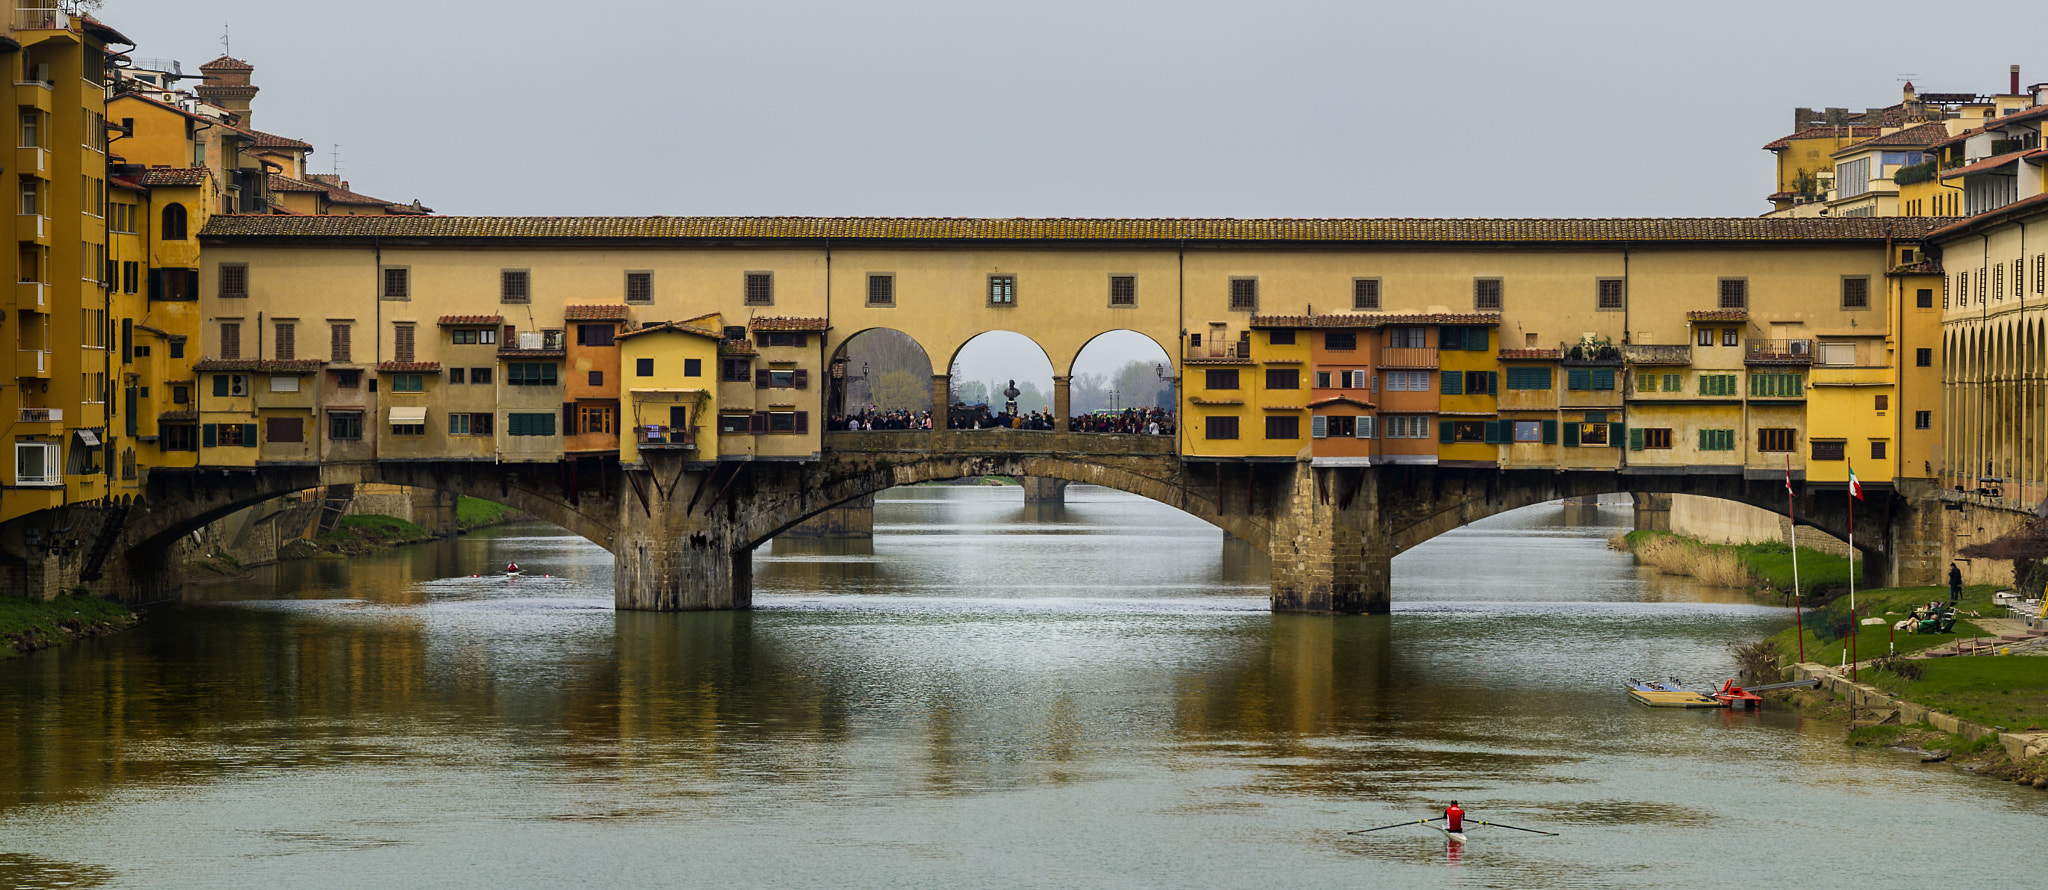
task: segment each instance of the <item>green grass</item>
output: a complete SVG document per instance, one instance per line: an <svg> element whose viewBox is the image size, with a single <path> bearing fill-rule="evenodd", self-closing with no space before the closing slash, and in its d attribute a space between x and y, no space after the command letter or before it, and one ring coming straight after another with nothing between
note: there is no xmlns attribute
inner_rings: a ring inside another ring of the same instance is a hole
<svg viewBox="0 0 2048 890"><path fill-rule="evenodd" d="M2016 731L2048 725L2048 657L1970 656L1924 661L1922 679L1915 681L1894 680L1896 685L1887 687L1904 699L1984 725Z"/></svg>
<svg viewBox="0 0 2048 890"><path fill-rule="evenodd" d="M457 510L458 525L463 528L475 528L497 524L504 521L504 517L513 511L510 508L498 503L474 497L463 496L458 499Z"/></svg>
<svg viewBox="0 0 2048 890"><path fill-rule="evenodd" d="M1866 661L1885 654L1894 642L1900 654L1948 645L1959 639L1986 634L1966 617L1973 610L1996 617L2005 613L1992 605L1991 594L2003 588L1993 585L1966 587L1959 608L1963 617L1958 620L1955 634L1894 634L1889 625L1904 618L1912 609L1933 600L1947 601L1947 587L1903 587L1856 592L1857 618L1882 617L1887 623L1876 626L1856 626L1855 647L1858 658ZM1839 664L1849 644L1848 638L1823 642L1815 632L1815 628L1847 615L1848 599L1842 596L1821 608L1808 610L1803 617L1805 661L1831 665ZM1776 644L1783 659L1788 662L1798 658L1798 637L1791 627L1769 638ZM2041 665L2043 682L2048 684L2048 659Z"/></svg>
<svg viewBox="0 0 2048 890"><path fill-rule="evenodd" d="M1790 591L1794 586L1794 572L1792 548L1781 543L1734 545L1740 560L1756 578L1777 590ZM1797 565L1798 589L1804 592L1822 592L1848 589L1851 571L1849 559L1799 547ZM1855 567L1856 582L1861 585L1864 566L1859 560Z"/></svg>
<svg viewBox="0 0 2048 890"><path fill-rule="evenodd" d="M48 640L68 639L72 635L61 624L68 619L86 625L105 623L125 625L135 621L135 614L125 607L113 602L89 596L66 594L47 602L15 596L0 595L0 637L32 632L38 637ZM0 659L16 655L13 646L0 643Z"/></svg>

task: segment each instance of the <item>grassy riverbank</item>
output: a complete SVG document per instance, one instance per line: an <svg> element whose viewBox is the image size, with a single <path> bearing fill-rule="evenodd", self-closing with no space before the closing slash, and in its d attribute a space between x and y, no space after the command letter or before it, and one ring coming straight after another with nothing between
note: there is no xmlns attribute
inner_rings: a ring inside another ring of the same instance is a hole
<svg viewBox="0 0 2048 890"><path fill-rule="evenodd" d="M1876 617L1885 619L1885 624L1868 626L1857 624L1854 639L1855 654L1864 661L1886 654L1892 645L1902 654L1948 645L1960 638L1986 635L1986 631L1970 620L1972 613L2001 618L2006 610L1993 604L1991 597L2001 587L1984 585L1964 588L1955 634L1912 634L1892 631L1891 625L1905 618L1914 608L1935 600L1947 602L1948 588L1931 586L1876 589L1856 592L1857 619ZM1782 664L1791 664L1798 656L1803 638L1805 660L1826 665L1838 665L1850 647L1848 597L1840 597L1805 613L1800 623L1804 628L1803 637L1790 627L1768 639L1777 647ZM2048 662L2041 662L2044 682L2048 682Z"/></svg>
<svg viewBox="0 0 2048 890"><path fill-rule="evenodd" d="M1788 593L1794 588L1794 564L1792 547L1774 542L1733 545L1710 544L1671 532L1638 530L1621 535L1621 544L1642 562L1668 573L1689 575L1711 585ZM1848 589L1851 575L1850 560L1800 546L1797 557L1797 586L1805 600L1823 598ZM1854 568L1857 583L1861 583L1863 567L1860 562Z"/></svg>
<svg viewBox="0 0 2048 890"><path fill-rule="evenodd" d="M457 502L457 522L459 527L466 530L496 525L515 520L526 515L504 505L478 498L463 496Z"/></svg>
<svg viewBox="0 0 2048 890"><path fill-rule="evenodd" d="M139 620L135 612L119 604L90 596L66 594L47 602L14 596L0 596L0 660L84 638L107 635L131 626Z"/></svg>

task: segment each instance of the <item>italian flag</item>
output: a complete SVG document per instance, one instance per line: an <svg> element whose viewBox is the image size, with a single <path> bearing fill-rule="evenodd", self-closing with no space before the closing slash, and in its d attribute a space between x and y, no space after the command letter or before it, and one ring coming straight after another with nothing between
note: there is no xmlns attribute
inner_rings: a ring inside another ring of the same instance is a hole
<svg viewBox="0 0 2048 890"><path fill-rule="evenodd" d="M1853 465L1849 465L1848 470L1848 488L1850 496L1855 499L1862 499L1862 492L1860 483L1853 470Z"/></svg>

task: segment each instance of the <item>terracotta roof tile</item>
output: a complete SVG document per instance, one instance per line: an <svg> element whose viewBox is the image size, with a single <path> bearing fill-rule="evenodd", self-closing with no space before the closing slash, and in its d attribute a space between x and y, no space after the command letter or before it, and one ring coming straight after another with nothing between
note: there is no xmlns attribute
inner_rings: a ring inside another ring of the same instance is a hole
<svg viewBox="0 0 2048 890"><path fill-rule="evenodd" d="M814 331L824 331L828 329L828 319L821 317L760 317L749 320L748 327L752 331L789 331L793 332Z"/></svg>
<svg viewBox="0 0 2048 890"><path fill-rule="evenodd" d="M141 181L144 186L198 186L206 183L209 171L204 167L173 168L165 167L156 167L144 171Z"/></svg>
<svg viewBox="0 0 2048 890"><path fill-rule="evenodd" d="M1348 242L1472 242L1481 243L1763 241L1869 241L1922 235L1913 218L1862 217L1848 218L1494 219L1016 219L745 217L522 217L334 216L280 217L216 215L200 234L209 239L297 237L351 239L384 238L526 240L542 239L723 240L750 239L779 240L1129 241Z"/></svg>
<svg viewBox="0 0 2048 890"><path fill-rule="evenodd" d="M502 348L498 353L499 359L544 358L560 358L566 356L566 349L523 349L515 348Z"/></svg>
<svg viewBox="0 0 2048 890"><path fill-rule="evenodd" d="M259 149L270 148L281 148L311 151L314 147L310 144L299 140L252 129L248 130L255 138L254 147Z"/></svg>
<svg viewBox="0 0 2048 890"><path fill-rule="evenodd" d="M1746 321L1748 317L1746 310L1738 309L1718 309L1714 310L1695 310L1687 312L1688 322L1703 322Z"/></svg>
<svg viewBox="0 0 2048 890"><path fill-rule="evenodd" d="M1773 141L1763 146L1763 150L1774 150L1789 147L1790 142L1797 140L1828 138L1863 138L1880 136L1882 128L1878 126L1819 126L1806 128Z"/></svg>
<svg viewBox="0 0 2048 890"><path fill-rule="evenodd" d="M1988 157L1941 173L1941 179L1947 179L1969 175L1986 173L2025 158L2041 155L2048 152L2042 149L2027 149Z"/></svg>
<svg viewBox="0 0 2048 890"><path fill-rule="evenodd" d="M750 340L742 339L721 339L718 350L721 355L749 356L758 355L758 351Z"/></svg>
<svg viewBox="0 0 2048 890"><path fill-rule="evenodd" d="M1182 365L1193 366L1247 366L1257 364L1252 358L1244 357L1187 357L1182 360Z"/></svg>
<svg viewBox="0 0 2048 890"><path fill-rule="evenodd" d="M443 315L437 320L437 324L443 326L462 326L497 325L502 324L503 319L501 315Z"/></svg>
<svg viewBox="0 0 2048 890"><path fill-rule="evenodd" d="M388 373L392 372L407 373L438 372L442 369L440 362L409 362L387 361L376 364L376 370L381 373Z"/></svg>
<svg viewBox="0 0 2048 890"><path fill-rule="evenodd" d="M572 305L565 307L565 320L626 320L629 316L629 307L621 304L599 304L595 305Z"/></svg>
<svg viewBox="0 0 2048 890"><path fill-rule="evenodd" d="M1564 354L1562 349L1503 349L1498 352L1500 360L1553 361L1562 360Z"/></svg>
<svg viewBox="0 0 2048 890"><path fill-rule="evenodd" d="M182 410L180 411L168 411L160 413L158 418L160 422L189 422L198 420L198 414L196 410Z"/></svg>
<svg viewBox="0 0 2048 890"><path fill-rule="evenodd" d="M242 371L270 373L300 374L318 372L326 363L318 360L230 359L206 359L193 364L194 371Z"/></svg>
<svg viewBox="0 0 2048 890"><path fill-rule="evenodd" d="M248 63L224 54L213 60L199 66L199 71L222 70L253 70L253 66Z"/></svg>
<svg viewBox="0 0 2048 890"><path fill-rule="evenodd" d="M2009 125L2042 121L2048 118L2048 105L2044 105L1992 119L1990 123L1985 125L1984 129L2001 129Z"/></svg>
<svg viewBox="0 0 2048 890"><path fill-rule="evenodd" d="M659 324L651 325L618 334L616 339L626 339L631 337L665 331L699 336L721 341L721 344L733 342L723 340L721 332L677 322L664 322ZM725 351L721 348L721 354Z"/></svg>
<svg viewBox="0 0 2048 890"><path fill-rule="evenodd" d="M1905 148L1924 148L1944 141L1949 137L1945 124L1936 122L1924 124L1850 145L1835 152L1835 157L1849 152L1877 148L1894 147Z"/></svg>
<svg viewBox="0 0 2048 890"><path fill-rule="evenodd" d="M1376 404L1345 395L1339 395L1311 401L1307 404L1311 408L1325 407L1337 404L1348 404L1367 409L1376 409Z"/></svg>
<svg viewBox="0 0 2048 890"><path fill-rule="evenodd" d="M271 192L326 193L328 189L318 184L295 179L278 174L269 174L269 187Z"/></svg>

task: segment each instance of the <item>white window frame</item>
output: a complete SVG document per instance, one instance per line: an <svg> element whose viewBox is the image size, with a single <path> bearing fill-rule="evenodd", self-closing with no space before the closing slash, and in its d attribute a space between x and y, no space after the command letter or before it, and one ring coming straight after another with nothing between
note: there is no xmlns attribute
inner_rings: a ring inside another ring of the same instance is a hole
<svg viewBox="0 0 2048 890"><path fill-rule="evenodd" d="M63 483L61 445L54 442L16 442L16 486L48 486L61 487ZM42 453L43 471L42 475L31 475L24 473L23 459L26 453L34 451Z"/></svg>

